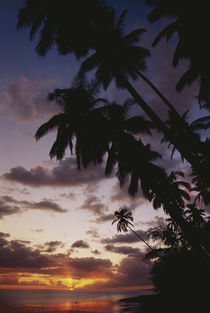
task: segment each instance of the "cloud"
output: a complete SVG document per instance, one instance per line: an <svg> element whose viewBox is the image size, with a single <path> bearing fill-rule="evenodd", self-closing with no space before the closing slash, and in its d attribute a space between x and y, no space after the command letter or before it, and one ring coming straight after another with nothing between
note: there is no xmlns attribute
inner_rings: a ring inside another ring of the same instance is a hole
<svg viewBox="0 0 210 313"><path fill-rule="evenodd" d="M60 241L53 241L47 242L39 248L34 249L28 245L30 245L30 241L12 240L8 240L8 234L2 233L0 235L0 264L1 272L7 272L15 269L19 272L23 272L52 275L63 275L67 271L71 273L72 278L78 279L85 278L101 277L110 276L112 269L112 264L110 260L104 259L97 259L93 257L81 258L71 258L66 254L59 253L57 254L48 254L54 251L59 247L63 247L64 244Z"/></svg>
<svg viewBox="0 0 210 313"><path fill-rule="evenodd" d="M18 207L14 205L8 205L5 201L0 199L0 219L1 219L5 216L7 216L19 213L21 212L21 209Z"/></svg>
<svg viewBox="0 0 210 313"><path fill-rule="evenodd" d="M6 87L3 93L4 97L2 101L1 106L4 110L14 118L23 122L31 122L38 119L42 119L47 116L50 117L55 114L59 113L59 107L55 102L47 100L47 95L49 92L49 88L54 82L54 78L41 78L38 80L31 80L26 77L20 77L19 80Z"/></svg>
<svg viewBox="0 0 210 313"><path fill-rule="evenodd" d="M58 204L51 200L47 199L41 200L43 201L35 202L31 201L31 202L23 200L19 201L10 196L2 196L0 199L0 218L3 218L4 216L11 215L24 212L26 210L33 209L31 210L36 210L49 211L59 213L64 213L68 211L66 210L61 208Z"/></svg>
<svg viewBox="0 0 210 313"><path fill-rule="evenodd" d="M94 220L92 220L90 221L98 224L99 224L101 223L113 221L114 217L114 214L102 214L102 215L98 217Z"/></svg>
<svg viewBox="0 0 210 313"><path fill-rule="evenodd" d="M127 233L125 234L118 234L110 238L105 238L101 239L101 243L104 244L124 243L132 243L139 242L140 240L135 234L131 233ZM144 238L146 237L145 234L145 232L141 230L137 230L136 233L140 236Z"/></svg>
<svg viewBox="0 0 210 313"><path fill-rule="evenodd" d="M62 246L63 242L55 241L46 242L41 249L33 249L28 242L17 240L11 240L7 233L0 233L0 283L7 285L22 285L39 286L44 280L33 279L35 273L39 277L46 278L43 283L47 282L46 287L50 287L55 286L54 279L61 281L63 289L65 283L61 280L67 276L78 281L82 279L107 279L107 283L94 283L90 288L111 288L135 286L139 286L148 284L148 267L143 261L143 255L139 249L125 246L119 247L112 245L106 246L106 250L117 253L130 255L122 260L119 265L113 265L109 259L96 258L92 257L76 258L72 258L65 254L60 253L54 254L49 254L57 248ZM91 252L96 255L100 253L97 249ZM25 285L24 277L27 281ZM52 248L51 252L48 249Z"/></svg>
<svg viewBox="0 0 210 313"><path fill-rule="evenodd" d="M59 248L63 247L65 245L60 241L49 241L51 242L47 242L43 245L47 248L44 249L45 252L50 253L54 252Z"/></svg>
<svg viewBox="0 0 210 313"><path fill-rule="evenodd" d="M41 186L76 186L82 184L87 184L91 182L96 182L104 179L104 169L101 165L95 166L90 166L86 169L77 170L76 162L74 158L67 158L61 162L51 170L42 166L37 166L28 170L21 166L17 166L10 169L10 171L4 174L3 178L10 181L37 188Z"/></svg>
<svg viewBox="0 0 210 313"><path fill-rule="evenodd" d="M84 202L82 206L80 206L80 209L86 210L91 212L95 215L103 215L105 210L106 212L108 209L108 207L100 201L100 199L93 195L90 195Z"/></svg>
<svg viewBox="0 0 210 313"><path fill-rule="evenodd" d="M37 269L46 268L51 266L55 266L55 262L48 257L44 255L43 256L39 250L33 250L32 248L28 247L23 243L17 240L10 240L12 241L4 240L6 241L0 243L0 267L13 269L17 269L20 271L25 271L31 269Z"/></svg>
<svg viewBox="0 0 210 313"><path fill-rule="evenodd" d="M71 246L73 248L89 248L90 247L88 243L82 240L78 240L74 242Z"/></svg>
<svg viewBox="0 0 210 313"><path fill-rule="evenodd" d="M97 230L93 228L89 229L87 232L86 230L86 234L92 237L93 238L99 238L100 236Z"/></svg>
<svg viewBox="0 0 210 313"><path fill-rule="evenodd" d="M151 285L151 282L149 278L149 270L148 266L143 260L143 258L140 255L136 256L127 256L129 257L123 259L117 267L116 265L116 273L112 278L111 280L104 284L104 287L115 288L129 287L132 286L132 287L136 286L146 286Z"/></svg>
<svg viewBox="0 0 210 313"><path fill-rule="evenodd" d="M112 275L112 263L110 260L106 259L98 259L91 257L88 257L84 258L70 258L69 262L68 262L70 273L71 273L71 277L76 279L83 278L110 278Z"/></svg>
<svg viewBox="0 0 210 313"><path fill-rule="evenodd" d="M102 253L96 249L95 250L91 250L92 253L96 255L98 255Z"/></svg>
<svg viewBox="0 0 210 313"><path fill-rule="evenodd" d="M105 245L104 249L109 252L110 252L129 255L137 255L137 254L142 256L144 254L142 254L140 249L131 247L129 246L118 246L118 247L111 244L107 244L109 245Z"/></svg>

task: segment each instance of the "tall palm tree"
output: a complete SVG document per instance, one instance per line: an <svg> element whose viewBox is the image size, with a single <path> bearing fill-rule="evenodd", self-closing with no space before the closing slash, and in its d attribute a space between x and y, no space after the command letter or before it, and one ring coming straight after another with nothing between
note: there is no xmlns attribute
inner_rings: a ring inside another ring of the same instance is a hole
<svg viewBox="0 0 210 313"><path fill-rule="evenodd" d="M129 209L125 208L121 208L119 211L115 211L114 216L115 214L115 218L112 223L113 225L116 221L117 223L117 231L119 232L123 231L125 232L129 231L126 229L129 229L141 240L152 250L154 249L137 233L130 227L134 225L129 221L133 221L132 213L127 210Z"/></svg>
<svg viewBox="0 0 210 313"><path fill-rule="evenodd" d="M173 143L189 162L194 166L198 166L198 162L186 148L179 141L173 134L167 126L136 91L127 78L137 79L140 72L146 70L146 65L145 60L150 54L148 50L135 44L139 41L140 36L144 33L145 29L137 29L126 35L124 35L123 20L125 12L122 13L118 21L116 22L115 12L111 9L109 18L105 24L96 33L95 46L94 45L95 52L82 62L80 70L80 76L89 71L96 69L95 75L98 82L102 84L106 90L113 78L115 80L117 87L127 89L132 96L144 111L155 124L158 129L162 131L169 141Z"/></svg>
<svg viewBox="0 0 210 313"><path fill-rule="evenodd" d="M152 23L164 17L171 17L172 22L161 31L156 38L153 44L155 46L164 36L168 41L173 34L178 34L178 41L174 52L173 61L173 65L176 67L180 59L187 59L190 63L189 69L184 73L177 84L177 90L180 91L187 85L189 85L197 79L199 79L200 85L199 99L201 104L206 105L208 109L210 106L210 78L209 61L210 47L206 39L208 35L209 26L210 28L208 5L208 1L204 0L199 2L198 1L174 0L170 1L164 0L146 0L148 4L153 6L153 8L147 17Z"/></svg>

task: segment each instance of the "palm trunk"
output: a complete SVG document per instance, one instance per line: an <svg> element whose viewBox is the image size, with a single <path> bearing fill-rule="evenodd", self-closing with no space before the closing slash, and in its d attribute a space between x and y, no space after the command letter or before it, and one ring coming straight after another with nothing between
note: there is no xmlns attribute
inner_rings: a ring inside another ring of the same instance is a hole
<svg viewBox="0 0 210 313"><path fill-rule="evenodd" d="M196 169L198 169L199 164L197 162L189 152L179 143L179 139L174 137L170 130L167 126L159 117L149 106L144 100L138 93L135 89L129 82L128 80L124 79L122 79L124 85L128 91L148 116L156 125L160 131L162 131L165 136L177 149L192 166Z"/></svg>
<svg viewBox="0 0 210 313"><path fill-rule="evenodd" d="M128 225L126 226L141 240L152 250L154 250L143 238L139 235Z"/></svg>
<svg viewBox="0 0 210 313"><path fill-rule="evenodd" d="M175 108L169 101L156 87L147 77L140 72L138 71L136 71L137 73L151 88L160 98L165 104L174 114L177 118L177 120L183 128L188 134L189 135L191 135L191 132L189 128L183 120L179 113L178 112Z"/></svg>
<svg viewBox="0 0 210 313"><path fill-rule="evenodd" d="M174 107L168 100L156 87L147 77L140 72L138 71L136 71L141 78L149 85L152 89L162 100L170 110L174 112L179 119L183 121L181 117Z"/></svg>

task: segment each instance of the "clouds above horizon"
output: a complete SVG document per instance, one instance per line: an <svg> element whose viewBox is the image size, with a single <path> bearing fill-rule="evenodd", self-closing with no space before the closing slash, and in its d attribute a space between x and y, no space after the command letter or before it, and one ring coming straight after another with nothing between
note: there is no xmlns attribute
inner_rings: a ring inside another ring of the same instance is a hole
<svg viewBox="0 0 210 313"><path fill-rule="evenodd" d="M16 120L27 123L32 122L36 120L46 118L58 113L60 111L58 106L55 102L47 100L48 91L54 91L50 88L55 82L55 77L42 77L33 81L28 78L23 76L16 81L5 87L2 99L0 99L0 109L6 111L8 116L12 116Z"/></svg>
<svg viewBox="0 0 210 313"><path fill-rule="evenodd" d="M114 235L113 237L109 238L103 238L99 241L103 244L113 244L118 243L116 244L127 243L133 243L140 242L140 240L135 234L131 232L126 232L128 233ZM146 236L146 232L141 230L136 230L135 232L140 236L144 238L144 240Z"/></svg>
<svg viewBox="0 0 210 313"><path fill-rule="evenodd" d="M88 184L92 182L97 182L101 180L105 179L104 170L103 166L99 165L95 166L91 165L86 169L82 169L78 170L75 158L66 158L51 169L50 169L45 166L38 165L28 170L22 166L18 166L11 168L9 172L3 174L2 178L10 181L22 184L28 186L37 188L41 186L51 187L52 186L60 187L69 186L76 186L84 184Z"/></svg>
<svg viewBox="0 0 210 313"><path fill-rule="evenodd" d="M17 200L10 196L5 195L7 196L4 196L0 197L0 219L1 219L5 216L7 216L15 214L24 212L27 210L39 210L52 212L59 213L66 213L67 211L68 210L64 209L59 205L55 202L49 199L42 199L44 200L38 202L22 200Z"/></svg>
<svg viewBox="0 0 210 313"><path fill-rule="evenodd" d="M59 288L65 288L65 284L61 278L70 277L78 284L81 280L92 279L97 281L84 287L87 288L111 288L127 286L139 286L148 284L148 267L144 264L143 255L139 249L125 246L120 247L116 247L112 245L107 246L106 250L112 252L128 256L121 260L118 265L113 265L109 259L90 257L71 257L67 254L53 252L64 244L59 241L46 242L41 248L32 248L29 241L13 240L8 233L0 233L0 285L24 285L24 279L26 278L26 285L31 286L40 286L44 283L46 287L52 287L53 279L60 281L53 286ZM97 249L90 251L96 255L101 253ZM45 277L45 282L40 278L38 277ZM133 275L135 270L138 274ZM102 283L103 279L107 280Z"/></svg>

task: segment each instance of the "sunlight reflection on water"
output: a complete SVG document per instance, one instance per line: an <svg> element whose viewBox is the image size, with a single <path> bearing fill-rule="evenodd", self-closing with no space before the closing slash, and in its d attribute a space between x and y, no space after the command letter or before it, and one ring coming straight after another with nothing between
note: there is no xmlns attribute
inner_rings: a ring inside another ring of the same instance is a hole
<svg viewBox="0 0 210 313"><path fill-rule="evenodd" d="M123 304L118 302L108 301L83 301L79 302L69 302L41 304L19 305L11 306L6 313L44 313L132 313L136 312L136 305L132 304Z"/></svg>
<svg viewBox="0 0 210 313"><path fill-rule="evenodd" d="M108 293L100 292L77 292L77 293L46 291L11 291L0 290L0 313L131 313L140 312L139 305L135 303L129 303L119 302L118 300L123 298L134 297L140 294L135 293L120 293L112 292Z"/></svg>

